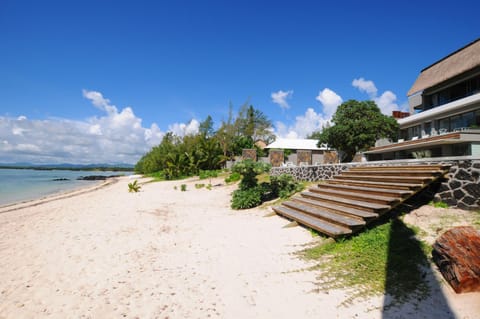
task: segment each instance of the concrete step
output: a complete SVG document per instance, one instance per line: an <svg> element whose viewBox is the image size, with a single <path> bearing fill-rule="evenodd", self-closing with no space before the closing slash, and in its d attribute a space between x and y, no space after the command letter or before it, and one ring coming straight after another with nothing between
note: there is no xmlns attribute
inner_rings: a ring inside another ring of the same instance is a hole
<svg viewBox="0 0 480 319"><path fill-rule="evenodd" d="M362 201L387 205L394 205L400 201L402 197L386 196L382 196L378 195L372 196L372 194L367 194L358 192L344 191L346 190L331 189L319 187L311 187L308 191L332 196L340 196L347 199L359 200Z"/></svg>
<svg viewBox="0 0 480 319"><path fill-rule="evenodd" d="M380 188L368 187L356 186L337 184L333 184L326 181L326 183L319 184L318 186L324 188L335 189L353 192L367 193L373 195L388 196L392 196L399 197L403 198L414 193L410 190L396 189Z"/></svg>
<svg viewBox="0 0 480 319"><path fill-rule="evenodd" d="M368 221L372 219L377 218L379 214L366 211L345 206L337 205L328 202L322 201L301 197L295 197L291 198L292 201L313 206L318 207L323 210L326 210L338 213L343 215L348 216L362 220Z"/></svg>
<svg viewBox="0 0 480 319"><path fill-rule="evenodd" d="M301 212L311 215L315 217L329 222L338 225L349 228L355 228L363 226L367 223L364 220L347 216L333 212L319 209L320 208L307 205L303 204L299 202L290 201L282 202L282 205Z"/></svg>
<svg viewBox="0 0 480 319"><path fill-rule="evenodd" d="M276 206L272 208L276 213L285 217L289 219L294 220L301 224L311 228L322 233L335 238L342 236L348 235L352 233L351 229L344 227L313 217L312 216L295 210L284 206Z"/></svg>
<svg viewBox="0 0 480 319"><path fill-rule="evenodd" d="M362 210L373 213L381 214L390 209L391 208L389 205L385 205L374 203L362 201L343 198L339 196L333 196L315 193L306 191L299 194L304 197L311 198L311 199L324 201L337 204L338 205L345 206L353 208Z"/></svg>

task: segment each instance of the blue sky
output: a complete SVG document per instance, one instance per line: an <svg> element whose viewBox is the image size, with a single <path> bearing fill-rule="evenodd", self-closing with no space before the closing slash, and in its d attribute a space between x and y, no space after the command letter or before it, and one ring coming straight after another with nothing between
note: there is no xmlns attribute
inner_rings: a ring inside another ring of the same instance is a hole
<svg viewBox="0 0 480 319"><path fill-rule="evenodd" d="M306 1L18 1L2 0L0 6L0 162L62 163L135 162L169 130L181 134L195 132L199 122L211 115L217 125L227 117L230 101L236 110L247 100L274 121L276 135L283 137L304 137L329 119L341 101L374 99L385 113L406 108L406 95L421 69L480 37L479 3L475 1Z"/></svg>

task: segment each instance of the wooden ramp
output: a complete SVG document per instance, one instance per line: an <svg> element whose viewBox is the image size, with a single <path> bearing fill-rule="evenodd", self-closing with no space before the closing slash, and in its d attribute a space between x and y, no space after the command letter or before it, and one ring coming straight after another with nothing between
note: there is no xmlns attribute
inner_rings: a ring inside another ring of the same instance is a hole
<svg viewBox="0 0 480 319"><path fill-rule="evenodd" d="M275 213L322 233L335 238L352 234L361 230L370 222L378 218L423 189L431 183L442 177L448 172L449 166L445 165L410 165L406 166L370 166L353 168L315 187L312 187L278 206L272 207Z"/></svg>

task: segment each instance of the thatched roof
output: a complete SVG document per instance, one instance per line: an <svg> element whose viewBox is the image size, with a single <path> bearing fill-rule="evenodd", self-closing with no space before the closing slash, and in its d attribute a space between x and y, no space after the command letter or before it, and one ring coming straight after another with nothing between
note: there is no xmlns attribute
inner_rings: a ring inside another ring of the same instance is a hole
<svg viewBox="0 0 480 319"><path fill-rule="evenodd" d="M422 70L420 74L410 90L407 93L408 96L436 85L444 81L452 78L462 73L472 69L480 65L480 38L473 42Z"/></svg>

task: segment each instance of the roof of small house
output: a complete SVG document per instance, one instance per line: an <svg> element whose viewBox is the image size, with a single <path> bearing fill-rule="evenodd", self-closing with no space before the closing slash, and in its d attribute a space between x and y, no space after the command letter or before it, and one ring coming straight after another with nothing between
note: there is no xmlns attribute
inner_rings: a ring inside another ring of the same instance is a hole
<svg viewBox="0 0 480 319"><path fill-rule="evenodd" d="M322 145L322 147L317 147L318 140L314 139L294 139L278 138L272 143L266 146L267 149L281 149L304 150L326 150L329 148L325 145Z"/></svg>
<svg viewBox="0 0 480 319"><path fill-rule="evenodd" d="M424 69L423 69L413 85L407 94L409 96L434 86L474 68L480 66L480 38L479 38L431 65Z"/></svg>

